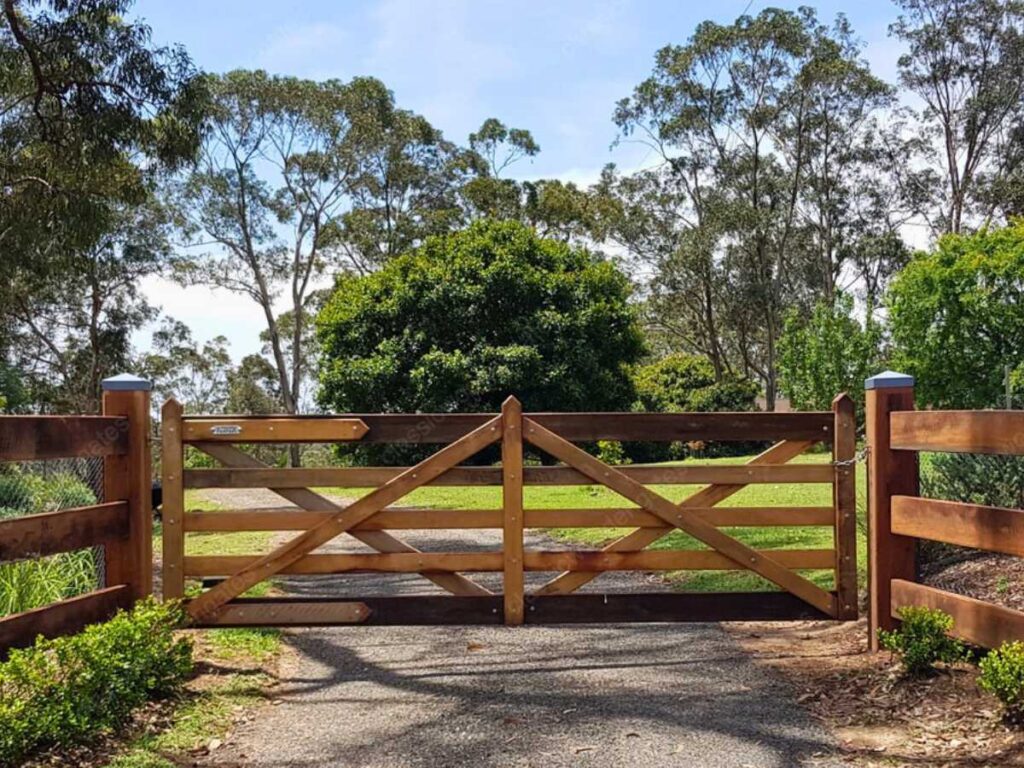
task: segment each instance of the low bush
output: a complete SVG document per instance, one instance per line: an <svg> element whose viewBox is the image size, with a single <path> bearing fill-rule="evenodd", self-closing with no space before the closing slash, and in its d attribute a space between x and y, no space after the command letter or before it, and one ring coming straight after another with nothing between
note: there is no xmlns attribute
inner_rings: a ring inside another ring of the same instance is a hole
<svg viewBox="0 0 1024 768"><path fill-rule="evenodd" d="M922 493L931 497L999 507L1016 508L1024 506L1024 457L971 454L946 454L938 453L928 457L922 468Z"/></svg>
<svg viewBox="0 0 1024 768"><path fill-rule="evenodd" d="M982 688L994 694L1003 705L1006 719L1016 724L1024 724L1024 642L1016 641L1005 643L998 649L992 651L981 660L979 683Z"/></svg>
<svg viewBox="0 0 1024 768"><path fill-rule="evenodd" d="M52 511L96 503L96 496L82 480L70 473L59 473L48 476L22 471L0 472L0 508L3 516L12 516Z"/></svg>
<svg viewBox="0 0 1024 768"><path fill-rule="evenodd" d="M898 614L901 621L900 627L892 631L879 630L880 645L898 657L906 674L916 677L932 673L937 663L951 664L966 658L963 644L946 634L953 628L953 618L942 611L923 607L910 606L899 609Z"/></svg>
<svg viewBox="0 0 1024 768"><path fill-rule="evenodd" d="M177 692L192 672L192 642L174 636L185 615L178 604L160 604L150 599L137 604L131 611L122 611L105 623L90 626L78 635L50 640L39 639L32 648L12 651L8 660L0 664L0 766L18 765L28 754L44 748L88 742L100 734L124 723L135 709L148 700L167 697Z"/></svg>

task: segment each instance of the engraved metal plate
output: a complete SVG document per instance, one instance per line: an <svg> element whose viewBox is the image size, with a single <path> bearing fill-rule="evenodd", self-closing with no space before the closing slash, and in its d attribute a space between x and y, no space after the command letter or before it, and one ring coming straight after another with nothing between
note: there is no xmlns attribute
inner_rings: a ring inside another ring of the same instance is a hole
<svg viewBox="0 0 1024 768"><path fill-rule="evenodd" d="M211 428L211 434L217 436L241 435L242 431L242 427L237 425L219 425Z"/></svg>

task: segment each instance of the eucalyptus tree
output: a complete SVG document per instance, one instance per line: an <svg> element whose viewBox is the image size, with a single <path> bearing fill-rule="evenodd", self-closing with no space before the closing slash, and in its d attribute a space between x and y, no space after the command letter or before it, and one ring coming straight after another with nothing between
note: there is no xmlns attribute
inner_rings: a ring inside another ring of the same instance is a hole
<svg viewBox="0 0 1024 768"><path fill-rule="evenodd" d="M123 365L133 324L150 311L137 289L140 278L156 270L164 253L163 227L153 225L153 191L157 177L191 159L198 143L197 121L204 102L205 84L182 49L151 46L149 28L127 20L128 0L3 1L0 10L0 214L0 323L3 354L26 378L36 408L95 410L100 379Z"/></svg>
<svg viewBox="0 0 1024 768"><path fill-rule="evenodd" d="M271 358L276 369L285 411L295 413L302 381L302 347L307 299L331 259L341 214L347 204L348 183L359 172L353 153L349 87L336 81L320 83L270 76L263 72L235 71L215 79L211 85L212 101L198 163L179 188L178 200L184 233L194 250L175 258L176 276L186 284L207 284L249 296L262 310ZM295 317L290 356L286 355L278 305L282 302Z"/></svg>
<svg viewBox="0 0 1024 768"><path fill-rule="evenodd" d="M26 377L35 405L41 409L88 414L99 411L102 378L132 368L132 332L155 318L158 312L142 291L142 280L161 271L169 258L169 229L166 213L152 201L136 208L124 207L92 245L67 250L59 260L47 260L30 269L16 269L5 289L4 311L10 320L9 356Z"/></svg>
<svg viewBox="0 0 1024 768"><path fill-rule="evenodd" d="M808 311L818 295L832 295L857 235L856 219L848 214L867 167L880 156L866 150L874 116L890 104L891 90L871 75L842 16L831 29L820 23L809 8L794 12L769 8L755 16L741 16L733 24L701 23L685 45L670 45L657 52L654 73L618 105L615 116L624 140L645 142L662 163L631 179L608 177L609 190L625 202L624 214L610 220L610 229L654 271L650 306L660 327L675 330L683 348L708 354L719 376L731 370L763 380L769 404L777 394L777 346L785 314L792 306ZM641 227L636 224L645 207L652 212Z"/></svg>
<svg viewBox="0 0 1024 768"><path fill-rule="evenodd" d="M479 156L446 139L425 117L396 106L393 96L379 80L358 77L349 84L351 99L350 116L356 128L350 150L357 157L356 172L349 186L350 207L340 218L337 244L344 256L347 268L360 274L368 274L422 242L425 237L450 231L465 222L458 191L470 180L482 172Z"/></svg>
<svg viewBox="0 0 1024 768"><path fill-rule="evenodd" d="M935 165L942 168L945 189L935 199L936 210L930 218L935 233L959 232L970 223L980 223L1003 211L998 195L991 194L1019 171L1024 155L1014 150L1024 110L1024 4L1018 0L896 0L902 12L889 31L906 44L908 50L899 60L900 83L923 102L921 113L922 128Z"/></svg>

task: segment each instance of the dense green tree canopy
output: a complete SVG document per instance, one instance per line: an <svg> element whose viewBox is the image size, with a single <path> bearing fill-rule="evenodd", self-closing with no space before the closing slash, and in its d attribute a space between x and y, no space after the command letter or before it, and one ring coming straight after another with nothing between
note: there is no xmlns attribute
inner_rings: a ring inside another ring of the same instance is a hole
<svg viewBox="0 0 1024 768"><path fill-rule="evenodd" d="M148 27L127 20L128 0L4 0L0 13L0 213L0 354L25 376L33 408L93 412L98 406L100 379L126 367L132 329L152 312L138 290L140 279L157 271L166 255L165 225L153 195L158 177L192 159L198 143L198 119L205 102L205 79L196 72L184 50L152 46Z"/></svg>
<svg viewBox="0 0 1024 768"><path fill-rule="evenodd" d="M945 235L931 253L918 253L894 281L887 298L894 351L894 366L917 377L917 394L920 404L951 408L988 408L1003 402L1006 366L1019 367L1024 355L1024 221L1006 228L969 235Z"/></svg>
<svg viewBox="0 0 1024 768"><path fill-rule="evenodd" d="M717 381L714 368L709 359L703 356L677 353L637 369L635 377L639 409L645 411L667 412L744 411L755 410L759 387L752 381L729 376Z"/></svg>
<svg viewBox="0 0 1024 768"><path fill-rule="evenodd" d="M780 343L780 375L783 391L796 408L812 410L828 410L834 397L841 392L847 392L857 405L859 413L864 413L864 380L881 370L882 327L868 315L868 321L863 324L853 316L854 306L851 296L839 294L834 302L820 301L808 319L795 312L788 315Z"/></svg>
<svg viewBox="0 0 1024 768"><path fill-rule="evenodd" d="M381 271L365 277L342 277L318 319L322 351L320 403L334 411L403 412L497 411L506 396L516 394L529 410L626 410L635 398L628 367L639 360L644 351L641 333L629 302L630 281L609 262L600 259L583 249L538 236L530 228L514 222L479 221L459 233L429 238L421 248L389 262Z"/></svg>

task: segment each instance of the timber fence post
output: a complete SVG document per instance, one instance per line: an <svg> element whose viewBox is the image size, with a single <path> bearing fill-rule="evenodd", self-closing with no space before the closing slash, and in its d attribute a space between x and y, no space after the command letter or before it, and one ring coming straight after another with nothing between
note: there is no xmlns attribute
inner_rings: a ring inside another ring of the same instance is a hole
<svg viewBox="0 0 1024 768"><path fill-rule="evenodd" d="M125 455L109 456L104 459L104 501L127 500L129 508L129 534L127 540L105 545L105 566L107 586L126 584L130 587L133 601L151 595L153 589L152 512L152 462L150 440L151 419L150 410L152 382L126 373L102 380L102 411L105 416L120 416L127 419L128 451Z"/></svg>
<svg viewBox="0 0 1024 768"><path fill-rule="evenodd" d="M879 650L878 629L894 629L897 623L892 615L891 584L893 579L916 580L916 539L892 534L891 527L891 500L894 495L916 496L918 492L918 458L916 452L891 450L890 445L890 415L893 411L914 410L914 378L908 375L887 371L866 379L866 419L868 450L868 548L869 582L869 646L872 651Z"/></svg>

